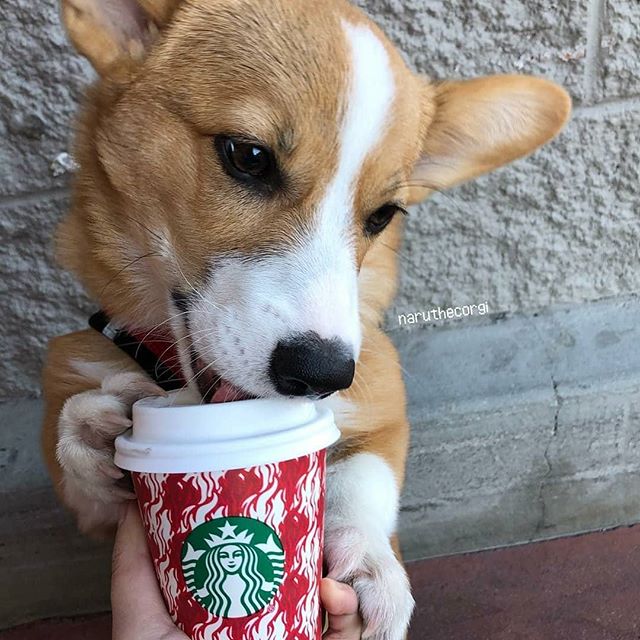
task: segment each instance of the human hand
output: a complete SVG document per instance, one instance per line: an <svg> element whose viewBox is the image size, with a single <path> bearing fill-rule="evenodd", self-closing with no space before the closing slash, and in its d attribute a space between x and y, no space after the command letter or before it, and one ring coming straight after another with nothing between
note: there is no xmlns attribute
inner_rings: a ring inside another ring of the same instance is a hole
<svg viewBox="0 0 640 640"><path fill-rule="evenodd" d="M113 551L111 593L112 615L112 640L189 640L187 636L175 626L166 608L147 546L145 533L136 502L132 501L127 505L125 514L119 525Z"/></svg>
<svg viewBox="0 0 640 640"><path fill-rule="evenodd" d="M158 584L147 546L145 534L136 503L131 501L126 507L125 515L118 528L113 555L111 595L113 628L112 640L188 640L187 636L176 627L168 613ZM357 596L351 587L326 578L321 583L320 594L323 606L329 614L329 627L323 640L360 640L362 627L358 611Z"/></svg>
<svg viewBox="0 0 640 640"><path fill-rule="evenodd" d="M325 577L321 582L320 593L322 605L328 613L328 628L322 640L360 640L362 631L362 621L358 611L358 600L355 591L347 585Z"/></svg>

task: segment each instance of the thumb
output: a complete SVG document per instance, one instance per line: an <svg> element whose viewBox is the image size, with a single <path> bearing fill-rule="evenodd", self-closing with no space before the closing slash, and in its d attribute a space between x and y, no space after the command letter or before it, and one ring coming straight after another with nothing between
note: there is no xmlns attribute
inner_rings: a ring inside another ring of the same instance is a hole
<svg viewBox="0 0 640 640"><path fill-rule="evenodd" d="M323 640L359 640L362 632L362 621L358 612L358 599L354 590L349 586L328 578L322 578L320 593L322 603L328 614L329 625Z"/></svg>

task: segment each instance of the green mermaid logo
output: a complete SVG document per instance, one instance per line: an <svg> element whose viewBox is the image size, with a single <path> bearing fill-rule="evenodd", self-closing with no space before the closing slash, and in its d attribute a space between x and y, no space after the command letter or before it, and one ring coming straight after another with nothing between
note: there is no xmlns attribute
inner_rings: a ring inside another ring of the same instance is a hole
<svg viewBox="0 0 640 640"><path fill-rule="evenodd" d="M284 550L276 533L267 525L257 520L243 517L216 518L195 528L186 539L182 549L182 568L187 587L199 603L216 616L227 618L237 618L251 615L266 607L275 595L284 578Z"/></svg>

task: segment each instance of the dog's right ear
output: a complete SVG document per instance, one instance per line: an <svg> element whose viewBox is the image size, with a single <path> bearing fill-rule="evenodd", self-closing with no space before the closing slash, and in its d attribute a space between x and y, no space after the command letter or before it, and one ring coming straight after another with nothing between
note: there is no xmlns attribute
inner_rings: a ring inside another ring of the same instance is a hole
<svg viewBox="0 0 640 640"><path fill-rule="evenodd" d="M161 28L167 23L180 0L62 0L62 17L71 40L79 53L88 58L98 73L103 76L120 63L134 62L142 59Z"/></svg>
<svg viewBox="0 0 640 640"><path fill-rule="evenodd" d="M408 202L413 204L421 201L434 190L446 189L495 169L532 152L558 134L569 118L571 111L571 99L564 89L550 81L526 75L496 75L468 80L424 85L425 113L429 113L430 123L423 140L422 155L413 172Z"/></svg>

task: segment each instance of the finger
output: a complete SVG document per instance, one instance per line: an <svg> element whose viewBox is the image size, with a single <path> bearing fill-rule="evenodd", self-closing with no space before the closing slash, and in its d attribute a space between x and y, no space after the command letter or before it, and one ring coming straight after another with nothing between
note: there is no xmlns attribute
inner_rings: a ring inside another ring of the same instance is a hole
<svg viewBox="0 0 640 640"><path fill-rule="evenodd" d="M358 600L355 591L347 585L325 577L322 581L320 594L323 606L328 613L329 622L328 629L324 637L325 640L359 640L362 632L362 622L358 612Z"/></svg>
<svg viewBox="0 0 640 640"><path fill-rule="evenodd" d="M113 615L113 640L126 640L133 638L140 640L153 640L173 630L176 639L188 638L175 628L165 606L148 551L145 534L136 503L127 504L125 515L118 528L113 554L111 596Z"/></svg>

